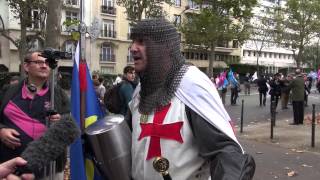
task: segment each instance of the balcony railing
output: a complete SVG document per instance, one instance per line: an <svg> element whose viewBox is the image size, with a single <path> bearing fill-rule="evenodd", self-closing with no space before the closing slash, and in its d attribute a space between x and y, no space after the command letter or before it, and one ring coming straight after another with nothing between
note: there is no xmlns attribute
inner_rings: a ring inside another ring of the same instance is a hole
<svg viewBox="0 0 320 180"><path fill-rule="evenodd" d="M113 54L100 54L100 62L115 62L115 55Z"/></svg>
<svg viewBox="0 0 320 180"><path fill-rule="evenodd" d="M116 37L116 31L106 30L102 30L101 33L101 37L117 38Z"/></svg>
<svg viewBox="0 0 320 180"><path fill-rule="evenodd" d="M112 6L106 6L102 5L101 8L101 13L109 14L116 15L116 8Z"/></svg>

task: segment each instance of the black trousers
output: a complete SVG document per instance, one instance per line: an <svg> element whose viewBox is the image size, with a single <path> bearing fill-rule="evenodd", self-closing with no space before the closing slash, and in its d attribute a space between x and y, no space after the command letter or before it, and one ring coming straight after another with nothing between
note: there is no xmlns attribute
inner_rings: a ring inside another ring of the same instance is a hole
<svg viewBox="0 0 320 180"><path fill-rule="evenodd" d="M293 109L293 116L294 122L292 123L297 124L303 124L304 114L304 101L292 101Z"/></svg>
<svg viewBox="0 0 320 180"><path fill-rule="evenodd" d="M266 93L268 92L264 91L260 91L259 94L259 99L260 105L261 107L263 103L264 107L266 103Z"/></svg>
<svg viewBox="0 0 320 180"><path fill-rule="evenodd" d="M230 98L231 102L231 105L235 105L237 101L238 96L238 92L237 88L231 88L231 100Z"/></svg>

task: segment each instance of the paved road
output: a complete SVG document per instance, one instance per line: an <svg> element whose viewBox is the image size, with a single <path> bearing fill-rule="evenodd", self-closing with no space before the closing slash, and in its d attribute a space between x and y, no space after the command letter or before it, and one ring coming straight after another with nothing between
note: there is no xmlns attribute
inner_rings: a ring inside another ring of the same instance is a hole
<svg viewBox="0 0 320 180"><path fill-rule="evenodd" d="M252 90L252 91L250 96L245 96L242 91L236 103L239 105L233 106L230 105L230 90L228 90L225 107L234 123L238 125L240 124L241 110L241 104L242 98L244 101L244 125L248 125L254 123L263 122L267 122L270 117L270 96L267 97L267 102L265 107L259 107L259 97L256 86ZM308 102L309 106L305 108L305 114L311 113L312 109L312 104L316 104L316 112L320 112L320 94L313 89L312 92L309 96ZM288 122L293 122L293 117L292 106L288 105L289 109L281 110L281 102L280 100L277 109L276 120L283 120L285 119L290 121Z"/></svg>
<svg viewBox="0 0 320 180"><path fill-rule="evenodd" d="M276 146L270 146L270 144L261 143L253 141L244 140L240 138L240 141L244 148L249 154L253 155L256 163L256 171L253 180L275 180L273 179L286 180L288 179L293 180L316 180L320 179L320 153L316 153L312 152L302 151L295 149L289 149ZM287 173L294 172L294 176L290 177Z"/></svg>

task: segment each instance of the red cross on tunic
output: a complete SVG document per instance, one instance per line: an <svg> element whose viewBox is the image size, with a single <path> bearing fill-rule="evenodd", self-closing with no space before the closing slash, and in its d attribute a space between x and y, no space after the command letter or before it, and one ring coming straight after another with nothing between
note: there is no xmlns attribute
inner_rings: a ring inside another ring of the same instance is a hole
<svg viewBox="0 0 320 180"><path fill-rule="evenodd" d="M148 160L154 157L158 157L161 156L161 153L160 138L174 140L180 142L178 143L183 143L183 140L180 131L181 127L182 129L183 121L169 124L163 124L164 119L171 105L172 104L170 104L157 111L156 111L154 116L153 123L140 123L141 129L141 133L138 139L139 140L143 139L142 138L150 136L150 143L148 152L146 160L147 159Z"/></svg>

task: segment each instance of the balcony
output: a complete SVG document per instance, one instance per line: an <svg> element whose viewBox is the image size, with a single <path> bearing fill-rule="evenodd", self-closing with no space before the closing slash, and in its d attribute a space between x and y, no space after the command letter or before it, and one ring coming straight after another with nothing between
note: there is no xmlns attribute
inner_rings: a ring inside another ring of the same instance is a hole
<svg viewBox="0 0 320 180"><path fill-rule="evenodd" d="M80 6L78 2L73 2L69 1L71 2L68 1L66 2L64 2L63 5L65 8L74 9L80 9Z"/></svg>
<svg viewBox="0 0 320 180"><path fill-rule="evenodd" d="M101 8L101 13L107 14L116 15L116 8L112 6L106 6L102 5Z"/></svg>
<svg viewBox="0 0 320 180"><path fill-rule="evenodd" d="M100 63L116 62L115 61L115 55L113 54L100 54Z"/></svg>
<svg viewBox="0 0 320 180"><path fill-rule="evenodd" d="M116 31L104 30L102 30L101 33L101 37L114 38L116 38Z"/></svg>

